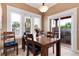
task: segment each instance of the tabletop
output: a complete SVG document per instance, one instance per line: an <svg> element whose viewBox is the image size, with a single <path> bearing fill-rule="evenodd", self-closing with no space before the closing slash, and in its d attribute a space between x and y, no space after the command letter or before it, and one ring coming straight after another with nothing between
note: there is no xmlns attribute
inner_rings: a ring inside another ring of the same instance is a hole
<svg viewBox="0 0 79 59"><path fill-rule="evenodd" d="M52 38L45 36L41 36L37 37L34 37L34 41L39 43L43 45L49 44L50 43L54 43L60 39L58 38Z"/></svg>

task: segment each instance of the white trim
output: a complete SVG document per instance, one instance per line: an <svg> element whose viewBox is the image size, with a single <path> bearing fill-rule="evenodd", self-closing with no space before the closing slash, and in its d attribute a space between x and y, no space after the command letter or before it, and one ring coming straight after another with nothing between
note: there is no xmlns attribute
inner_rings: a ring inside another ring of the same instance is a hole
<svg viewBox="0 0 79 59"><path fill-rule="evenodd" d="M77 7L73 8L69 10L64 11L60 13L56 14L53 15L48 17L48 19L52 19L59 18L65 16L70 16L71 14L72 20L72 25L71 29L72 27L71 32L71 43L72 41L71 46L71 50L76 51L77 51Z"/></svg>
<svg viewBox="0 0 79 59"><path fill-rule="evenodd" d="M61 28L59 27L59 40L61 37L61 30L60 32ZM59 17L59 25L60 27L60 21L61 19Z"/></svg>

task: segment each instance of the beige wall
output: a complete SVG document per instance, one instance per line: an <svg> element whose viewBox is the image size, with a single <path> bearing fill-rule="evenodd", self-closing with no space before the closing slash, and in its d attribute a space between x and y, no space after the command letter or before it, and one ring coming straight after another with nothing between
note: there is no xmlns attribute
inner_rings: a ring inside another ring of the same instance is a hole
<svg viewBox="0 0 79 59"><path fill-rule="evenodd" d="M78 16L77 15L78 19L77 17L77 23L78 23L77 27L79 27L79 4L75 3L74 4L70 3L60 3L58 4L57 4L51 7L45 14L44 19L44 24L43 22L44 27L44 31L47 31L48 26L47 28L48 21L47 20L47 16L53 15L64 11L70 9L77 7L78 7L78 14L77 12ZM79 31L77 29L77 35L78 33L77 38L77 47L79 50Z"/></svg>
<svg viewBox="0 0 79 59"><path fill-rule="evenodd" d="M39 10L28 5L23 3L1 3L2 9L2 32L7 31L7 5L12 6L17 8L22 9L26 11L27 11L41 15L40 11Z"/></svg>
<svg viewBox="0 0 79 59"><path fill-rule="evenodd" d="M7 5L5 4L1 4L2 8L2 32L7 30Z"/></svg>

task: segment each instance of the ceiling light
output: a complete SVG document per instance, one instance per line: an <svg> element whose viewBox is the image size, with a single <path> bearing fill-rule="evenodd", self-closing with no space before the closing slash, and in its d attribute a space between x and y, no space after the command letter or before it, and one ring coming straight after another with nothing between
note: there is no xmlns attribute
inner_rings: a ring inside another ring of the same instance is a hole
<svg viewBox="0 0 79 59"><path fill-rule="evenodd" d="M38 9L42 12L46 12L48 9L48 7L43 3L41 7Z"/></svg>

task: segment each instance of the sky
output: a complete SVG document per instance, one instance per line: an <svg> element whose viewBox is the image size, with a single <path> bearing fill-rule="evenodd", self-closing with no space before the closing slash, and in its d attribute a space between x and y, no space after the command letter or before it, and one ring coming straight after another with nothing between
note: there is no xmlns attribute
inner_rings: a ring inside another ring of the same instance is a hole
<svg viewBox="0 0 79 59"><path fill-rule="evenodd" d="M71 23L71 18L67 18L69 19L60 20L60 26L63 25L64 25L69 22Z"/></svg>

